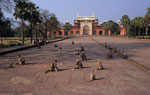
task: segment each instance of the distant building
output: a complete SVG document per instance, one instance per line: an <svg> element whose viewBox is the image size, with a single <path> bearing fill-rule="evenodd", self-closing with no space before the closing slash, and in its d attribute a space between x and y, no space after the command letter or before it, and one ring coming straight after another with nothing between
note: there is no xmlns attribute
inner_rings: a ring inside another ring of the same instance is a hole
<svg viewBox="0 0 150 95"><path fill-rule="evenodd" d="M70 25L72 26L72 28L69 32L68 30L68 33L64 33L64 29L63 28L59 30L61 31L57 32L54 32L55 35L69 36L73 36L80 35L78 36L91 35L111 35L111 31L110 30L106 32L102 27L102 25L100 24L98 24L98 20L95 16L95 13L92 14L92 16L80 16L79 12L77 15L77 16L74 21L74 25ZM120 27L120 35L124 36L125 34L124 28ZM66 24L70 24L67 20ZM104 22L106 22L105 20Z"/></svg>

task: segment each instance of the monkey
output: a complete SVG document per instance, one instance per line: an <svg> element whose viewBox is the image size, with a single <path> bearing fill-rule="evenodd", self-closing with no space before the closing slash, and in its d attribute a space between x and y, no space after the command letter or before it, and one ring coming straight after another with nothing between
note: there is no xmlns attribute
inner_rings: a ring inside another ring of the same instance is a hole
<svg viewBox="0 0 150 95"><path fill-rule="evenodd" d="M117 48L115 46L112 50L113 53L117 53Z"/></svg>
<svg viewBox="0 0 150 95"><path fill-rule="evenodd" d="M113 54L112 51L109 51L107 54L108 59L109 58L113 58Z"/></svg>
<svg viewBox="0 0 150 95"><path fill-rule="evenodd" d="M12 64L9 64L9 66L5 68L5 70L9 68L14 68L14 63L10 63Z"/></svg>
<svg viewBox="0 0 150 95"><path fill-rule="evenodd" d="M76 50L76 55L80 55L80 51L78 50Z"/></svg>
<svg viewBox="0 0 150 95"><path fill-rule="evenodd" d="M99 62L97 70L101 70L104 69L103 64L102 66L102 62Z"/></svg>
<svg viewBox="0 0 150 95"><path fill-rule="evenodd" d="M22 56L21 58L21 55L18 55L19 58L17 63L15 64L20 65L25 65L25 60Z"/></svg>
<svg viewBox="0 0 150 95"><path fill-rule="evenodd" d="M78 58L75 63L76 63L76 67L73 69L79 69L83 68L83 65L81 61L80 62Z"/></svg>
<svg viewBox="0 0 150 95"><path fill-rule="evenodd" d="M91 81L96 80L95 74L93 69L92 71L91 69L90 74L90 79Z"/></svg>
<svg viewBox="0 0 150 95"><path fill-rule="evenodd" d="M86 60L86 56L84 51L83 51L81 56L82 60Z"/></svg>
<svg viewBox="0 0 150 95"><path fill-rule="evenodd" d="M54 45L55 48L59 47L57 46L59 45Z"/></svg>
<svg viewBox="0 0 150 95"><path fill-rule="evenodd" d="M80 49L81 52L84 51L84 47L82 46L80 46L81 50Z"/></svg>
<svg viewBox="0 0 150 95"><path fill-rule="evenodd" d="M74 42L74 41L72 41L72 45L76 44Z"/></svg>
<svg viewBox="0 0 150 95"><path fill-rule="evenodd" d="M59 55L62 55L62 47L59 47L59 52L58 50Z"/></svg>
<svg viewBox="0 0 150 95"><path fill-rule="evenodd" d="M48 70L44 73L47 74L48 72L55 71L60 71L58 67L57 66L57 60L55 60L49 63L49 65Z"/></svg>
<svg viewBox="0 0 150 95"><path fill-rule="evenodd" d="M128 57L127 52L126 54L123 50L122 58L124 59L128 59Z"/></svg>

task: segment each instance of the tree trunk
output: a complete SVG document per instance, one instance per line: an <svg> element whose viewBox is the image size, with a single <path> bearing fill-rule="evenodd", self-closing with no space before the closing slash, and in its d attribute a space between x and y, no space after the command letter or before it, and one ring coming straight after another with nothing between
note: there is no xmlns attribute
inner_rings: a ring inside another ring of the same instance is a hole
<svg viewBox="0 0 150 95"><path fill-rule="evenodd" d="M33 27L31 23L31 43L32 45L33 37Z"/></svg>
<svg viewBox="0 0 150 95"><path fill-rule="evenodd" d="M144 40L144 35L145 29L143 27L143 38Z"/></svg>
<svg viewBox="0 0 150 95"><path fill-rule="evenodd" d="M52 41L54 38L53 32L52 31L51 35Z"/></svg>
<svg viewBox="0 0 150 95"><path fill-rule="evenodd" d="M24 45L24 19L22 19L21 24L22 37L22 45Z"/></svg>
<svg viewBox="0 0 150 95"><path fill-rule="evenodd" d="M135 38L137 38L137 27L135 27Z"/></svg>
<svg viewBox="0 0 150 95"><path fill-rule="evenodd" d="M36 28L35 31L36 41L38 39L37 32Z"/></svg>
<svg viewBox="0 0 150 95"><path fill-rule="evenodd" d="M146 28L146 38L149 38L147 37L148 35L148 25Z"/></svg>
<svg viewBox="0 0 150 95"><path fill-rule="evenodd" d="M140 35L140 29L138 29L138 38Z"/></svg>

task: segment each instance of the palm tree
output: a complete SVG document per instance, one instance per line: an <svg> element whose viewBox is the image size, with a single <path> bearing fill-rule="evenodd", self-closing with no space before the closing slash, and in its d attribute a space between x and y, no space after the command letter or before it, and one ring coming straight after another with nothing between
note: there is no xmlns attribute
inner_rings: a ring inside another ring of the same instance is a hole
<svg viewBox="0 0 150 95"><path fill-rule="evenodd" d="M37 6L33 3L31 2L29 2L27 8L28 6L27 10L28 8L28 14L27 18L30 23L31 31L31 44L32 42L33 37L32 34L34 32L32 32L34 29L37 23L40 22L40 18L39 20L40 16L39 7L35 7ZM37 38L37 32L36 34L36 40Z"/></svg>
<svg viewBox="0 0 150 95"><path fill-rule="evenodd" d="M28 4L27 4L26 0L18 0L14 3L16 4L15 9L15 11L14 15L17 20L18 18L21 19L21 24L22 38L22 45L24 45L24 21L27 20L27 12L28 14L27 8Z"/></svg>
<svg viewBox="0 0 150 95"><path fill-rule="evenodd" d="M143 35L143 39L144 38L144 34L147 24L147 22L145 18L144 17L140 17L139 25L140 29L142 29L143 34L142 32Z"/></svg>
<svg viewBox="0 0 150 95"><path fill-rule="evenodd" d="M121 22L124 28L125 28L125 32L130 32L128 31L127 30L127 29L130 24L130 17L129 19L128 15L123 15L125 16L122 16Z"/></svg>
<svg viewBox="0 0 150 95"><path fill-rule="evenodd" d="M150 8L147 8L147 12L145 16L145 17L148 22L149 25L150 23Z"/></svg>
<svg viewBox="0 0 150 95"><path fill-rule="evenodd" d="M148 31L148 26L150 23L150 8L147 8L147 12L145 16L147 22L147 26L146 37L147 39Z"/></svg>
<svg viewBox="0 0 150 95"><path fill-rule="evenodd" d="M132 26L133 25L135 29L135 36L138 36L139 34L140 29L139 26L139 22L140 24L139 20L140 18L139 17L135 17L131 22Z"/></svg>

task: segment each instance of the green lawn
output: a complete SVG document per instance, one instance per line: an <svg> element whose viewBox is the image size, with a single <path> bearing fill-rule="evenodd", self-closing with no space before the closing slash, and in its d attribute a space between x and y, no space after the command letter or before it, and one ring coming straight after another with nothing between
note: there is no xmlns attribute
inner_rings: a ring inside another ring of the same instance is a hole
<svg viewBox="0 0 150 95"><path fill-rule="evenodd" d="M0 48L5 48L10 47L17 46L21 45L22 42L21 38L13 37L6 37L8 38L3 38L3 44L0 40ZM25 45L30 44L31 44L30 39L31 38L25 38Z"/></svg>

